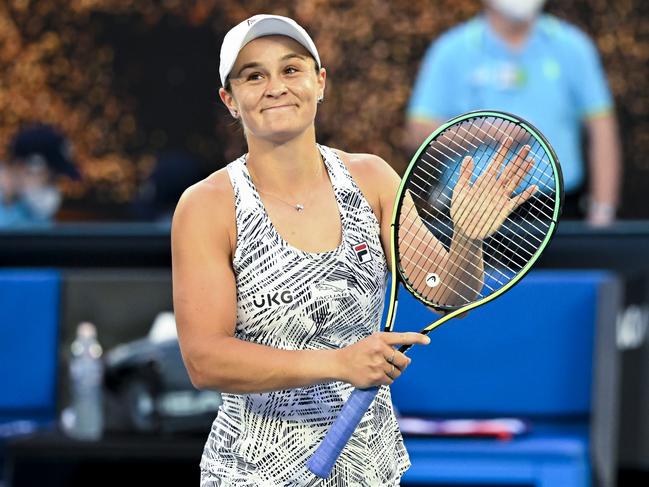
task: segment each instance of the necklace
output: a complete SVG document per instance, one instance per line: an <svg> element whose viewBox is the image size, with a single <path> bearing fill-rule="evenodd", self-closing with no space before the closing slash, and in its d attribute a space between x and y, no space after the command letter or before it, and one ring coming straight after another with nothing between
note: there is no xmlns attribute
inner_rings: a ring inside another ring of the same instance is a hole
<svg viewBox="0 0 649 487"><path fill-rule="evenodd" d="M286 201L270 193L268 193L264 191L258 190L259 192L272 197L285 204L292 207L293 208L298 212L302 212L304 210L304 206L300 203L293 204Z"/></svg>
<svg viewBox="0 0 649 487"><path fill-rule="evenodd" d="M298 202L294 204L290 203L279 197L275 195L259 189L254 182L253 174L250 174L250 168L249 173L250 177L258 192L274 198L279 201L291 207L297 211L297 212L301 212L305 209L304 205ZM322 155L323 154L319 154L322 162L324 167L324 159Z"/></svg>

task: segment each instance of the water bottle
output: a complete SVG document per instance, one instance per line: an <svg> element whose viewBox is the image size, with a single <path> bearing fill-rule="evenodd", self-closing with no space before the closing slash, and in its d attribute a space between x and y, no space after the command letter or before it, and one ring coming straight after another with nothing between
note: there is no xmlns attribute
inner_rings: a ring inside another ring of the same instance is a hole
<svg viewBox="0 0 649 487"><path fill-rule="evenodd" d="M78 325L76 337L71 346L70 369L71 399L71 408L72 418L69 430L69 435L82 440L97 440L101 438L104 424L103 415L103 400L102 395L103 375L102 348L98 342L96 328L92 323L84 322Z"/></svg>

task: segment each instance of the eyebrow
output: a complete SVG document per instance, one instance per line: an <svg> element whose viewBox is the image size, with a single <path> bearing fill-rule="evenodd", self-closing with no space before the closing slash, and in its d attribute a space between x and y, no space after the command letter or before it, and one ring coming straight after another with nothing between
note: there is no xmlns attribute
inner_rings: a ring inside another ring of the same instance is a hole
<svg viewBox="0 0 649 487"><path fill-rule="evenodd" d="M255 68L262 66L262 64L258 62L251 62L243 65L238 71L236 77L240 77L241 73L246 69ZM296 53L290 53L283 56L279 61L284 61L289 59L296 58L303 60L307 58L306 56Z"/></svg>

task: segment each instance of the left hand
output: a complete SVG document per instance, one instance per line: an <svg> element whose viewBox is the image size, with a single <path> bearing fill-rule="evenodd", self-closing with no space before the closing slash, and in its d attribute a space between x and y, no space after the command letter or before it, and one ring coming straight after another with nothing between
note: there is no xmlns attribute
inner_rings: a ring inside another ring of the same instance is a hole
<svg viewBox="0 0 649 487"><path fill-rule="evenodd" d="M478 240L483 240L496 232L511 212L531 197L539 188L535 185L531 185L519 194L512 197L513 193L534 166L534 159L527 159L530 149L529 145L523 146L505 168L500 171L505 162L507 153L513 142L512 138L508 137L500 146L492 160L484 172L471 185L471 178L474 168L473 158L469 156L465 157L461 167L459 178L454 188L451 203L450 213L454 224L455 231L469 239Z"/></svg>

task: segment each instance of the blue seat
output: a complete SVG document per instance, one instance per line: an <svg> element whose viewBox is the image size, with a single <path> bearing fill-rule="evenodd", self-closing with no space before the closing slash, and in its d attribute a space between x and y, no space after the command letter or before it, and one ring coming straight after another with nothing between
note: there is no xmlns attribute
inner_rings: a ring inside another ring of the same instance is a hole
<svg viewBox="0 0 649 487"><path fill-rule="evenodd" d="M0 423L18 420L32 420L40 424L53 420L56 413L56 402L59 310L61 278L59 272L52 270L0 270L0 355L2 362L0 369Z"/></svg>
<svg viewBox="0 0 649 487"><path fill-rule="evenodd" d="M532 431L508 441L492 439L454 439L427 437L405 437L413 465L403 478L405 484L533 485L539 487L588 487L595 477L600 485L608 485L614 471L610 457L615 448L616 425L608 419L593 427L593 406L595 402L612 410L612 405L597 400L598 394L613 395L610 384L604 384L602 390L596 391L595 357L606 351L598 344L604 337L611 341L609 349L615 349L614 326L620 295L617 279L610 273L595 271L538 271L530 274L511 290L495 300L473 311L464 319L455 319L431 333L431 345L411 349L412 364L392 387L393 402L401 415L443 418L475 418L518 417L531 421ZM430 322L433 315L405 291L400 296L397 323L409 323L408 329L417 329Z"/></svg>

